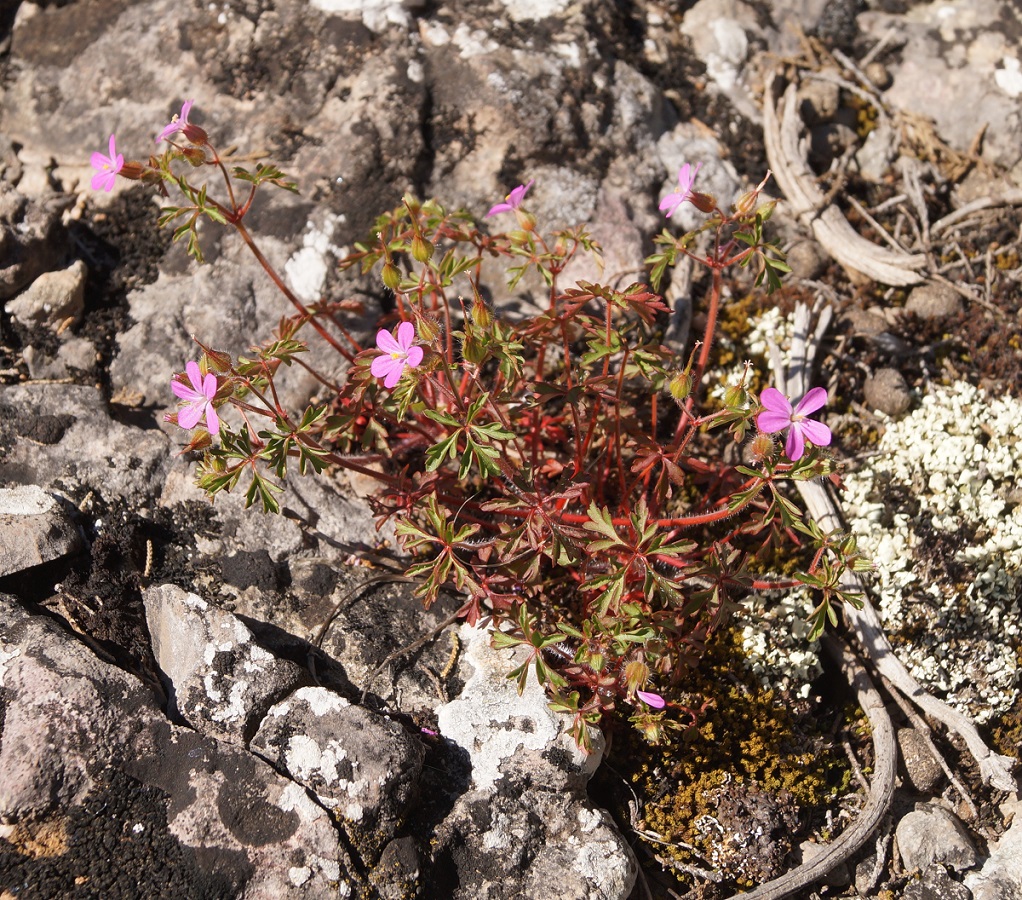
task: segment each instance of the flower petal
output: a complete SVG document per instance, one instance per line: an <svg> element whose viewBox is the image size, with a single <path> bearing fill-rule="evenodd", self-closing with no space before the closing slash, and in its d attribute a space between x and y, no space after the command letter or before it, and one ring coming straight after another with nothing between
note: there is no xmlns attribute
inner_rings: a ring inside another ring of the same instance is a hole
<svg viewBox="0 0 1022 900"><path fill-rule="evenodd" d="M392 368L396 365L400 368L401 363L397 360L393 359L390 355L382 355L373 359L370 369L373 376L377 378L384 378L389 376Z"/></svg>
<svg viewBox="0 0 1022 900"><path fill-rule="evenodd" d="M211 402L207 403L205 412L206 417L207 428L211 436L219 433L220 425L218 415Z"/></svg>
<svg viewBox="0 0 1022 900"><path fill-rule="evenodd" d="M109 141L109 157L111 161L114 161L118 155L116 150L115 139L115 135L111 133Z"/></svg>
<svg viewBox="0 0 1022 900"><path fill-rule="evenodd" d="M821 422L806 419L800 423L801 429L805 437L815 445L820 447L829 446L832 439L832 433L830 428Z"/></svg>
<svg viewBox="0 0 1022 900"><path fill-rule="evenodd" d="M189 430L195 427L199 420L203 411L202 404L195 403L191 403L180 410L178 414L178 424L183 428Z"/></svg>
<svg viewBox="0 0 1022 900"><path fill-rule="evenodd" d="M790 420L793 410L791 404L785 395L775 388L771 387L767 387L760 393L760 402L763 407L768 410L777 413L784 413Z"/></svg>
<svg viewBox="0 0 1022 900"><path fill-rule="evenodd" d="M415 332L414 325L410 322L404 321L398 326L397 333L397 342L403 352L407 352L412 345L415 339Z"/></svg>
<svg viewBox="0 0 1022 900"><path fill-rule="evenodd" d="M411 368L417 367L422 361L424 354L423 348L419 346L414 346L409 348L406 359L407 366Z"/></svg>
<svg viewBox="0 0 1022 900"><path fill-rule="evenodd" d="M816 387L807 392L794 409L795 414L807 415L825 406L828 400L827 390L821 387Z"/></svg>
<svg viewBox="0 0 1022 900"><path fill-rule="evenodd" d="M507 202L501 202L492 206L486 215L487 218L504 212L511 211L514 207Z"/></svg>
<svg viewBox="0 0 1022 900"><path fill-rule="evenodd" d="M212 373L207 373L202 382L202 393L207 400L212 400L216 393L218 385L216 376Z"/></svg>
<svg viewBox="0 0 1022 900"><path fill-rule="evenodd" d="M186 372L197 395L203 396L203 385L202 376L197 362L193 360L189 360L186 364Z"/></svg>
<svg viewBox="0 0 1022 900"><path fill-rule="evenodd" d="M638 690L636 692L637 698L651 707L657 709L662 709L666 704L665 700L657 693Z"/></svg>
<svg viewBox="0 0 1022 900"><path fill-rule="evenodd" d="M793 461L798 461L803 455L805 448L805 444L802 432L802 422L792 424L788 434L785 450L787 456Z"/></svg>
<svg viewBox="0 0 1022 900"><path fill-rule="evenodd" d="M182 400L191 401L200 400L204 398L190 386L175 378L171 382L171 388L173 393Z"/></svg>
<svg viewBox="0 0 1022 900"><path fill-rule="evenodd" d="M403 372L404 366L403 361L394 361L390 371L387 375L384 381L384 386L389 389L395 387L399 381Z"/></svg>
<svg viewBox="0 0 1022 900"><path fill-rule="evenodd" d="M179 120L181 126L187 125L190 112L194 102L194 99L189 99L184 102L182 108Z"/></svg>
<svg viewBox="0 0 1022 900"><path fill-rule="evenodd" d="M756 423L760 431L769 434L784 430L791 425L791 420L790 415L773 411L764 411L757 416Z"/></svg>
<svg viewBox="0 0 1022 900"><path fill-rule="evenodd" d="M382 329L377 332L376 342L378 349L388 354L395 353L403 353L403 348L389 331Z"/></svg>
<svg viewBox="0 0 1022 900"><path fill-rule="evenodd" d="M670 218L684 200L683 195L675 192L669 194L662 199L659 205L659 209L665 212L665 217Z"/></svg>

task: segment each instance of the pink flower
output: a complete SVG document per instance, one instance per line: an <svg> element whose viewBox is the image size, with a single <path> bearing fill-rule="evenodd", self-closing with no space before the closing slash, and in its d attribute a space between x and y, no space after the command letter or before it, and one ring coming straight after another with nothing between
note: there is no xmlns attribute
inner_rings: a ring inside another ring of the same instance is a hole
<svg viewBox="0 0 1022 900"><path fill-rule="evenodd" d="M180 115L175 115L169 124L164 128L156 139L156 143L160 143L175 134L182 131L189 125L188 118L194 100L188 100L184 102Z"/></svg>
<svg viewBox="0 0 1022 900"><path fill-rule="evenodd" d="M180 426L189 430L195 427L204 413L208 430L211 435L217 434L220 428L218 416L212 402L217 390L217 378L211 372L202 377L198 364L194 361L189 361L185 367L190 385L176 377L171 382L171 389L177 397L185 401L185 406L179 410L177 422Z"/></svg>
<svg viewBox="0 0 1022 900"><path fill-rule="evenodd" d="M662 709L666 704L665 700L657 693L637 690L636 695L638 699L652 708L657 709Z"/></svg>
<svg viewBox="0 0 1022 900"><path fill-rule="evenodd" d="M124 157L116 152L115 137L112 133L109 140L109 157L99 152L94 152L91 157L91 165L96 171L91 180L91 186L93 190L102 190L109 192L113 187L116 180L116 176L124 166Z"/></svg>
<svg viewBox="0 0 1022 900"><path fill-rule="evenodd" d="M694 169L687 163L683 165L679 171L678 177L679 187L677 192L670 193L662 199L659 205L659 209L665 212L666 217L670 218L680 205L690 198L696 176L702 164L698 161Z"/></svg>
<svg viewBox="0 0 1022 900"><path fill-rule="evenodd" d="M492 206L485 217L490 217L505 212L516 210L520 205L526 194L534 183L534 179L532 179L526 184L519 185L508 194L505 201Z"/></svg>
<svg viewBox="0 0 1022 900"><path fill-rule="evenodd" d="M760 401L765 410L757 416L757 425L764 433L773 433L789 429L785 451L790 460L797 461L803 456L806 438L816 446L828 446L832 438L832 432L825 424L805 418L811 413L823 407L827 401L827 391L819 386L807 392L793 409L789 400L777 389L768 386L760 395Z"/></svg>
<svg viewBox="0 0 1022 900"><path fill-rule="evenodd" d="M422 362L424 351L420 346L413 346L416 332L412 323L405 321L398 326L396 339L390 332L383 330L378 331L376 342L378 349L382 351L382 355L376 357L371 364L371 372L374 377L384 379L384 386L389 389L397 384L405 368L414 368Z"/></svg>

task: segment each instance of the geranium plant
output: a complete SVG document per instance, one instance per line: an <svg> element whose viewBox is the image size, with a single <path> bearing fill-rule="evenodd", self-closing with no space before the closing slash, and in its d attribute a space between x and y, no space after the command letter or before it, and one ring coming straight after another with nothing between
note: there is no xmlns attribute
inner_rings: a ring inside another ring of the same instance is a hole
<svg viewBox="0 0 1022 900"><path fill-rule="evenodd" d="M492 621L497 646L525 648L525 662L509 674L521 685L534 674L547 689L553 706L571 716L577 743L590 747L590 726L624 702L636 726L651 739L686 723L687 711L671 699L671 689L741 592L808 585L820 600L812 615L815 634L834 613L844 569L866 567L849 537L822 534L794 504L784 482L829 474L827 427L804 417L823 406L824 392L815 388L795 407L776 390L757 404L746 381L731 387L722 405L707 405L702 389L714 340L723 273L733 266L753 266L757 282L774 289L787 266L762 234L773 207L757 186L727 209L694 188L699 165L679 172L679 188L660 205L669 215L687 201L707 216L698 232L677 236L665 228L650 259L650 284L564 283L564 269L580 253L599 259L599 248L583 226L544 235L523 204L532 181L515 188L486 215L515 214L508 233L481 229L469 214L408 196L381 217L341 267L376 274L393 293L394 312L382 317L375 347L362 347L344 326L344 304L303 305L262 255L243 223L260 186L295 187L275 166L229 170L203 129L188 123L191 102L158 136L167 148L147 163L121 163L96 153L97 187L106 188L113 171L179 191L187 202L165 208L161 217L201 260L196 224L201 218L235 228L294 308L252 356L205 348L171 384L184 406L169 418L192 433L186 449L201 452L197 482L211 497L245 483L247 503L274 514L287 472L347 468L376 479L373 509L381 522L393 519L419 596L428 606L445 590L462 597L461 616L470 623ZM668 309L656 291L667 270L686 255L712 272L705 333L689 358L680 360L660 340ZM283 408L275 385L289 366L302 365L308 339L324 340L350 363L343 385L330 386L329 399L296 411ZM540 284L536 314L509 319L484 299L483 260L503 260L509 290ZM724 464L724 443L752 439L750 465ZM803 569L784 579L767 575L779 551L804 561ZM208 172L222 184L219 201L201 176ZM784 450L768 433L789 431Z"/></svg>

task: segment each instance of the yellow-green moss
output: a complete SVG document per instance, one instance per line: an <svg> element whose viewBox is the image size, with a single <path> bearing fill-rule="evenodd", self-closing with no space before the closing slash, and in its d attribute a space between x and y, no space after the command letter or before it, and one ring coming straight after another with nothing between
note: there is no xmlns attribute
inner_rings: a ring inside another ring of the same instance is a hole
<svg viewBox="0 0 1022 900"><path fill-rule="evenodd" d="M692 845L706 858L713 856L708 838L694 827L701 816L714 814L719 793L728 785L742 785L806 812L821 808L848 790L851 774L846 758L825 736L797 717L788 701L782 702L773 691L763 689L743 669L740 637L730 630L721 632L709 641L703 661L678 694L669 694L671 700L697 710L697 722L683 731L668 731L660 746L647 747L636 732L622 730L613 755L613 766L627 776L642 802L644 825L667 841ZM686 866L699 862L683 847L655 846L660 857ZM746 881L736 873L722 873L740 883Z"/></svg>

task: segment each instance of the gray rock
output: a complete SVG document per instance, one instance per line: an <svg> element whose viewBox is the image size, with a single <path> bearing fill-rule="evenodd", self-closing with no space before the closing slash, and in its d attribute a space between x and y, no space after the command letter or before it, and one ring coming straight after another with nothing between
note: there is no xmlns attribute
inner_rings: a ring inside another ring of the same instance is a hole
<svg viewBox="0 0 1022 900"><path fill-rule="evenodd" d="M786 260L791 268L793 276L804 279L817 279L822 273L830 260L823 248L814 240L802 240L795 244L787 251Z"/></svg>
<svg viewBox="0 0 1022 900"><path fill-rule="evenodd" d="M940 282L924 283L912 289L905 305L905 310L925 319L944 318L961 314L964 309L963 300L953 288Z"/></svg>
<svg viewBox="0 0 1022 900"><path fill-rule="evenodd" d="M100 359L95 346L89 339L64 332L61 336L61 341L55 355L31 345L26 345L21 352L29 371L30 378L34 380L59 380L69 378L75 370L79 372L92 373Z"/></svg>
<svg viewBox="0 0 1022 900"><path fill-rule="evenodd" d="M62 214L73 202L72 198L51 196L38 201L29 201L5 182L0 181L0 302L13 297L43 273L55 268L66 250L67 238L62 226Z"/></svg>
<svg viewBox="0 0 1022 900"><path fill-rule="evenodd" d="M942 140L961 153L967 152L981 124L988 125L983 136L982 159L996 166L1010 169L1022 159L1022 118L1019 114L1017 76L1013 78L1005 59L1013 57L1014 39L1010 31L1010 5L997 0L977 0L966 5L917 7L908 15L892 15L875 7L858 15L856 22L869 44L889 34L888 41L901 46L896 59L885 57L893 81L884 94L885 103L900 111L931 120Z"/></svg>
<svg viewBox="0 0 1022 900"><path fill-rule="evenodd" d="M842 320L847 322L854 336L874 337L885 332L889 326L885 318L879 313L857 307L853 307L847 310Z"/></svg>
<svg viewBox="0 0 1022 900"><path fill-rule="evenodd" d="M1010 825L997 841L990 843L988 849L989 854L978 870L967 874L963 881L972 893L973 900L1022 900L1022 803L1015 799L1002 804L1001 811L1006 820L1011 817Z"/></svg>
<svg viewBox="0 0 1022 900"><path fill-rule="evenodd" d="M164 480L163 470L170 454L170 444L161 431L128 426L110 418L100 389L63 383L0 386L0 405L12 443L3 460L3 477L9 480L46 486L59 482L67 492L93 490L107 499L120 498L137 502L156 496Z"/></svg>
<svg viewBox="0 0 1022 900"><path fill-rule="evenodd" d="M395 722L356 705L322 687L301 688L270 709L252 741L252 748L273 763L275 767L312 791L324 807L333 811L350 833L357 834L361 854L375 857L394 836L415 797L425 751L421 742Z"/></svg>
<svg viewBox="0 0 1022 900"><path fill-rule="evenodd" d="M37 486L28 485L11 488L0 488L0 578L76 552L82 547L81 535L54 496Z"/></svg>
<svg viewBox="0 0 1022 900"><path fill-rule="evenodd" d="M938 863L956 871L964 871L976 865L977 857L975 847L965 828L959 819L943 807L933 804L917 804L915 810L902 817L896 828L896 837L904 868L908 871L923 871L933 864Z"/></svg>
<svg viewBox="0 0 1022 900"><path fill-rule="evenodd" d="M457 886L449 900L530 900L534 898L560 897L575 900L626 900L630 895L638 873L633 855L605 812L595 809L565 793L539 787L521 790L506 787L497 794L475 790L459 798L452 813L440 824L430 845L435 858L449 857L455 866Z"/></svg>
<svg viewBox="0 0 1022 900"><path fill-rule="evenodd" d="M463 625L460 631L463 650L462 659L473 670L458 698L437 708L439 730L443 736L463 748L471 759L473 788L490 791L505 777L528 771L532 777L554 789L579 789L587 783L602 759L604 740L599 729L593 729L593 752L587 755L578 748L569 732L570 724L568 718L550 710L544 691L531 676L521 694L505 674L521 662L512 653L493 649L489 630Z"/></svg>
<svg viewBox="0 0 1022 900"><path fill-rule="evenodd" d="M864 386L865 400L870 407L891 416L898 416L906 412L911 404L911 392L905 379L898 370L891 368L880 368L866 379Z"/></svg>
<svg viewBox="0 0 1022 900"><path fill-rule="evenodd" d="M812 126L831 121L837 113L840 103L840 88L837 83L812 76L801 85L798 92L799 108L802 119L808 125ZM832 70L823 70L832 76L838 74Z"/></svg>
<svg viewBox="0 0 1022 900"><path fill-rule="evenodd" d="M199 731L234 743L243 744L249 739L270 707L300 683L303 672L295 663L278 658L257 643L251 631L237 617L174 585L161 585L146 589L144 596L146 616L155 658L162 672L168 694L170 711Z"/></svg>
<svg viewBox="0 0 1022 900"><path fill-rule="evenodd" d="M908 781L918 793L933 794L944 776L943 771L931 752L920 732L914 728L907 727L898 729L896 736Z"/></svg>
<svg viewBox="0 0 1022 900"><path fill-rule="evenodd" d="M29 829L44 821L86 822L65 858L104 896L160 896L170 884L207 884L214 895L272 900L335 896L358 889L328 813L310 800L304 788L283 777L254 755L166 722L149 688L127 673L97 659L83 644L62 632L46 617L29 615L10 598L0 594L0 680L6 708L0 745L0 822ZM27 883L44 876L47 859L26 862L20 870ZM134 791L146 814L141 823L126 799ZM134 847L155 845L162 852L136 854Z"/></svg>
<svg viewBox="0 0 1022 900"><path fill-rule="evenodd" d="M922 875L921 880L909 882L905 887L902 893L902 900L973 900L973 896L966 886L952 879L945 868L939 865L930 865Z"/></svg>
<svg viewBox="0 0 1022 900"><path fill-rule="evenodd" d="M78 322L84 310L84 293L87 270L82 260L77 260L69 268L40 274L27 288L6 303L5 308L15 321L25 325L43 325L56 329L71 318L73 324Z"/></svg>

